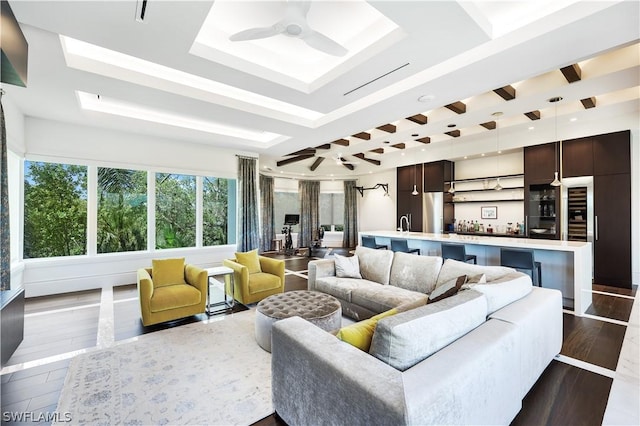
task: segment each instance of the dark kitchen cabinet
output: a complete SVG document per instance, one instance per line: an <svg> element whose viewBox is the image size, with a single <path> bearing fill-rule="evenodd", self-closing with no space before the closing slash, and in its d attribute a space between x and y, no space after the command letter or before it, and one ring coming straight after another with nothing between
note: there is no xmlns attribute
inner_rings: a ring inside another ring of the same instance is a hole
<svg viewBox="0 0 640 426"><path fill-rule="evenodd" d="M593 138L578 138L580 139L567 140L562 142L562 177L569 177L592 176L594 172Z"/></svg>
<svg viewBox="0 0 640 426"><path fill-rule="evenodd" d="M422 164L398 167L397 170L397 226L399 226L399 221L401 216L409 214L411 221L411 231L416 232L422 232L423 225L422 202L422 172ZM412 195L415 184L418 195Z"/></svg>
<svg viewBox="0 0 640 426"><path fill-rule="evenodd" d="M625 173L629 175L631 171L630 150L630 131L625 131L593 136L593 141L594 175L604 175Z"/></svg>
<svg viewBox="0 0 640 426"><path fill-rule="evenodd" d="M450 181L453 179L454 173L454 163L446 160L441 160L441 161L426 163L424 165L424 192L440 192L448 190Z"/></svg>
<svg viewBox="0 0 640 426"><path fill-rule="evenodd" d="M549 183L553 180L555 171L559 169L559 151L557 142L546 144L524 147L524 166L525 182L541 182L548 181Z"/></svg>
<svg viewBox="0 0 640 426"><path fill-rule="evenodd" d="M631 185L630 174L624 173L620 174L600 175L594 176L594 282L598 284L614 286L631 289Z"/></svg>

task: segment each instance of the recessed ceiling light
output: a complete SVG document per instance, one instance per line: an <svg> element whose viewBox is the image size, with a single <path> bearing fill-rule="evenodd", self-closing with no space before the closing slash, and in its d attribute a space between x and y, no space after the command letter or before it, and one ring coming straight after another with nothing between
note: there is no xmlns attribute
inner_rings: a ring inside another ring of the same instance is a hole
<svg viewBox="0 0 640 426"><path fill-rule="evenodd" d="M280 171L280 174L283 174L283 171Z"/></svg>
<svg viewBox="0 0 640 426"><path fill-rule="evenodd" d="M435 95L431 94L427 95L424 95L420 96L417 100L420 102L428 102L432 101L436 98Z"/></svg>
<svg viewBox="0 0 640 426"><path fill-rule="evenodd" d="M410 135L413 137L417 137L420 135L418 133L414 133Z"/></svg>
<svg viewBox="0 0 640 426"><path fill-rule="evenodd" d="M572 119L571 117L569 121L571 122L574 122L578 120L576 117L572 117Z"/></svg>
<svg viewBox="0 0 640 426"><path fill-rule="evenodd" d="M424 152L425 150L425 148L422 148L421 151Z"/></svg>
<svg viewBox="0 0 640 426"><path fill-rule="evenodd" d="M485 153L483 153L482 152L481 157L484 157L485 155Z"/></svg>
<svg viewBox="0 0 640 426"><path fill-rule="evenodd" d="M387 144L391 143L389 142L391 141L385 141L382 143Z"/></svg>
<svg viewBox="0 0 640 426"><path fill-rule="evenodd" d="M468 159L468 157L466 156L464 156L463 159Z"/></svg>
<svg viewBox="0 0 640 426"><path fill-rule="evenodd" d="M553 97L549 99L548 98L548 102L552 103L556 103L562 100L563 100L563 98L559 96L555 97Z"/></svg>
<svg viewBox="0 0 640 426"><path fill-rule="evenodd" d="M401 156L404 156L406 154L403 152L401 152Z"/></svg>
<svg viewBox="0 0 640 426"><path fill-rule="evenodd" d="M367 172L370 174L372 174L372 171Z"/></svg>
<svg viewBox="0 0 640 426"><path fill-rule="evenodd" d="M533 130L536 128L534 126L530 126L529 128L528 126L528 130Z"/></svg>
<svg viewBox="0 0 640 426"><path fill-rule="evenodd" d="M447 126L448 128L452 128L456 127L456 124L450 123L452 124L448 124Z"/></svg>

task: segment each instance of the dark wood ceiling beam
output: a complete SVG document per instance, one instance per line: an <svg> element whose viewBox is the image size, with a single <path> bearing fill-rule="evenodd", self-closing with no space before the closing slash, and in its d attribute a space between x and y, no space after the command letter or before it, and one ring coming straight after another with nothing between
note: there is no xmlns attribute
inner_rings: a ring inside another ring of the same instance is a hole
<svg viewBox="0 0 640 426"><path fill-rule="evenodd" d="M375 149L369 150L369 152L377 153L378 154L382 154L384 153L384 149L382 148L377 148Z"/></svg>
<svg viewBox="0 0 640 426"><path fill-rule="evenodd" d="M399 143L391 145L393 147L399 149L405 149L406 147L405 143Z"/></svg>
<svg viewBox="0 0 640 426"><path fill-rule="evenodd" d="M422 114L418 114L408 117L406 117L406 119L413 122L417 124L423 125L427 124L428 120L428 117Z"/></svg>
<svg viewBox="0 0 640 426"><path fill-rule="evenodd" d="M523 114L529 118L529 119L533 121L538 120L541 118L541 115L539 110L528 112Z"/></svg>
<svg viewBox="0 0 640 426"><path fill-rule="evenodd" d="M355 167L351 164L346 162L347 161L343 158L341 158L342 164L343 166L352 171L353 171Z"/></svg>
<svg viewBox="0 0 640 426"><path fill-rule="evenodd" d="M458 101L444 106L446 107L446 108L458 114L464 114L466 111L466 105L462 102Z"/></svg>
<svg viewBox="0 0 640 426"><path fill-rule="evenodd" d="M395 125L391 124L384 124L384 125L376 127L376 129L384 131L388 133L395 133L397 129Z"/></svg>
<svg viewBox="0 0 640 426"><path fill-rule="evenodd" d="M578 64L573 64L566 67L561 68L560 70L568 82L568 83L572 83L581 80L581 70Z"/></svg>
<svg viewBox="0 0 640 426"><path fill-rule="evenodd" d="M310 166L310 170L314 172L325 159L325 157L317 157L313 164Z"/></svg>
<svg viewBox="0 0 640 426"><path fill-rule="evenodd" d="M338 145L347 147L348 145L349 147L349 140L345 139L339 139L334 141L331 143Z"/></svg>
<svg viewBox="0 0 640 426"><path fill-rule="evenodd" d="M365 140L370 140L371 138L371 134L367 132L362 132L352 135L354 137Z"/></svg>
<svg viewBox="0 0 640 426"><path fill-rule="evenodd" d="M316 151L314 148L305 148L305 149L288 154L286 154L286 156L290 156L307 155L315 155Z"/></svg>
<svg viewBox="0 0 640 426"><path fill-rule="evenodd" d="M279 161L276 163L278 167L282 166L296 162L302 161L307 159L310 158L314 157L314 155L300 155L298 156Z"/></svg>
<svg viewBox="0 0 640 426"><path fill-rule="evenodd" d="M426 136L428 137L424 137L416 139L414 139L418 142L420 142L425 144L429 144L431 141L430 137Z"/></svg>
<svg viewBox="0 0 640 426"><path fill-rule="evenodd" d="M596 105L596 98L594 97L588 97L590 98L581 99L581 103L582 103L585 109L587 109L594 108Z"/></svg>
<svg viewBox="0 0 640 426"><path fill-rule="evenodd" d="M491 121L489 122L481 123L480 125L485 128L489 130L494 130L496 127L496 123L495 121Z"/></svg>
<svg viewBox="0 0 640 426"><path fill-rule="evenodd" d="M445 134L455 138L460 137L461 133L460 130L452 130L454 131L445 132Z"/></svg>
<svg viewBox="0 0 640 426"><path fill-rule="evenodd" d="M512 100L516 98L516 92L515 88L509 85L505 86L498 89L494 89L494 92L507 101Z"/></svg>
<svg viewBox="0 0 640 426"><path fill-rule="evenodd" d="M366 158L364 153L358 153L354 154L354 158L355 157L368 162L375 165L379 166L381 165L381 161L369 158Z"/></svg>
<svg viewBox="0 0 640 426"><path fill-rule="evenodd" d="M320 149L327 150L331 148L331 144L329 143L325 143L327 144L320 145L316 147L316 149Z"/></svg>

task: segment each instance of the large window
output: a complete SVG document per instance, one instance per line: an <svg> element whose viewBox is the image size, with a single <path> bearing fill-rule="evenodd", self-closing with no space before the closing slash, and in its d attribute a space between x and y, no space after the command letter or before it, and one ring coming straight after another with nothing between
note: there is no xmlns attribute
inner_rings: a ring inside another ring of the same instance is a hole
<svg viewBox="0 0 640 426"><path fill-rule="evenodd" d="M167 248L194 247L196 242L195 236L196 226L196 180L194 176L162 173L156 173L156 248L162 249Z"/></svg>
<svg viewBox="0 0 640 426"><path fill-rule="evenodd" d="M34 258L77 255L82 255L86 253L87 200L87 168L82 166L26 161L24 173L24 258Z"/></svg>
<svg viewBox="0 0 640 426"><path fill-rule="evenodd" d="M296 192L292 192L274 191L274 209L275 233L281 233L284 226L284 219L286 214L300 214L300 203L299 194ZM299 226L292 226L292 232L298 232Z"/></svg>
<svg viewBox="0 0 640 426"><path fill-rule="evenodd" d="M139 171L113 168L98 168L98 199L97 232L97 253L104 253L147 250L147 172Z"/></svg>
<svg viewBox="0 0 640 426"><path fill-rule="evenodd" d="M325 231L343 231L344 227L344 193L320 193L320 222Z"/></svg>
<svg viewBox="0 0 640 426"><path fill-rule="evenodd" d="M203 245L206 246L229 244L229 239L235 240L229 233L229 206L233 207L234 194L231 191L235 192L235 187L230 180L221 178L207 177L203 177ZM231 211L235 212L235 208Z"/></svg>

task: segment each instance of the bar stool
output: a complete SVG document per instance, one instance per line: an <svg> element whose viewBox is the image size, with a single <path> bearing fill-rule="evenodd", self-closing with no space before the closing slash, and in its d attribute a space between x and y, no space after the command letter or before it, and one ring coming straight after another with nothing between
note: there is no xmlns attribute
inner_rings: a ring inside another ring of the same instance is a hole
<svg viewBox="0 0 640 426"><path fill-rule="evenodd" d="M392 237L391 242L391 250L395 252L413 253L420 254L420 250L419 248L415 248L409 249L407 240L403 239L393 239Z"/></svg>
<svg viewBox="0 0 640 426"><path fill-rule="evenodd" d="M389 248L385 245L380 245L376 243L375 238L376 237L370 236L362 236L362 245L365 247L377 249L387 249Z"/></svg>
<svg viewBox="0 0 640 426"><path fill-rule="evenodd" d="M469 262L467 261L472 260L474 264L477 264L477 255L467 255L464 244L442 243L441 246L442 255L443 259L452 259L464 262Z"/></svg>
<svg viewBox="0 0 640 426"><path fill-rule="evenodd" d="M501 248L500 253L500 265L520 270L525 270L529 271L534 285L541 287L541 263L534 260L534 254L533 250L527 249L519 249Z"/></svg>

